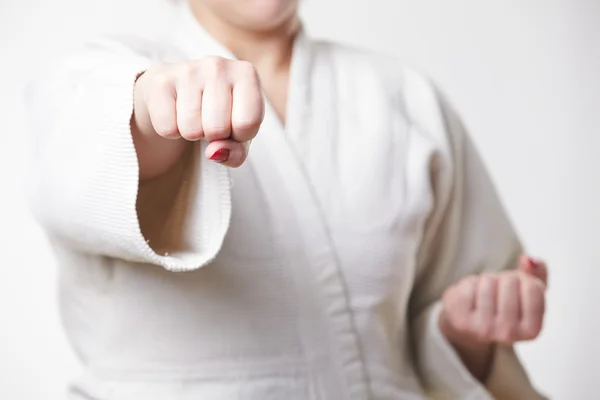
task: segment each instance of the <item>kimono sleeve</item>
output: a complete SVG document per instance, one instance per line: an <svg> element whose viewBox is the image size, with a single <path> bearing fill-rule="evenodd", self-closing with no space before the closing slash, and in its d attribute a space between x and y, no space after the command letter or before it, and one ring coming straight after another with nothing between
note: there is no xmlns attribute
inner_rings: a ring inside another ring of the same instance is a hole
<svg viewBox="0 0 600 400"><path fill-rule="evenodd" d="M157 60L156 53L158 46L130 39L111 38L88 44L77 54L67 58L55 68L41 73L28 87L26 107L29 113L30 133L28 193L33 214L51 239L75 251L160 266L173 271L195 270L210 261L220 249L230 218L230 181L226 168L204 160L200 143L163 177L140 185L138 161L131 133L130 122L133 111L133 89L137 77Z"/></svg>
<svg viewBox="0 0 600 400"><path fill-rule="evenodd" d="M458 116L442 95L425 79L418 75L409 73L406 80L406 105L416 128L437 142L437 151L432 163L431 184L434 199L434 205L424 232L418 257L417 276L410 303L411 327L415 362L424 386L429 396L434 399L471 399L532 400L545 398L536 391L512 348L497 346L489 380L483 384L476 380L463 365L458 355L438 328L438 319L441 308L440 299L445 289L465 276L514 268L522 251L522 246L508 218L484 165Z"/></svg>

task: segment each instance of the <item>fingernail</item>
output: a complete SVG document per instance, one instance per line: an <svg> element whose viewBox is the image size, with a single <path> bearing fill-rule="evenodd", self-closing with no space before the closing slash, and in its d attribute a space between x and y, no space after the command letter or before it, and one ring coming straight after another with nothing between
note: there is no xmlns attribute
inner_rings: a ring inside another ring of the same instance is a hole
<svg viewBox="0 0 600 400"><path fill-rule="evenodd" d="M209 159L213 161L221 163L227 161L229 157L230 153L230 149L220 149L215 152L212 155Z"/></svg>
<svg viewBox="0 0 600 400"><path fill-rule="evenodd" d="M536 259L532 257L527 257L528 263L531 268L535 268L539 266L539 261Z"/></svg>

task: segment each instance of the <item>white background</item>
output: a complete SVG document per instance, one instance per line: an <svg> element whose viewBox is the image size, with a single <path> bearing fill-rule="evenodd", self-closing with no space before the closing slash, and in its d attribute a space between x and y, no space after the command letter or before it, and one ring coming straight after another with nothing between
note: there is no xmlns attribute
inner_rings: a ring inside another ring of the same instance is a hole
<svg viewBox="0 0 600 400"><path fill-rule="evenodd" d="M311 33L393 53L431 75L457 105L483 154L514 222L530 252L548 259L552 269L546 330L539 341L519 348L535 382L555 399L599 399L597 361L600 357L600 295L596 294L600 273L597 263L600 258L600 11L600 0L305 0L303 8L307 29ZM29 216L20 189L24 177L22 156L26 132L23 117L22 84L40 64L68 50L78 39L98 31L132 31L155 23L162 0L0 0L0 261L0 398L9 400L60 399L67 379L77 373L77 364L63 335L57 313L54 263L43 237Z"/></svg>

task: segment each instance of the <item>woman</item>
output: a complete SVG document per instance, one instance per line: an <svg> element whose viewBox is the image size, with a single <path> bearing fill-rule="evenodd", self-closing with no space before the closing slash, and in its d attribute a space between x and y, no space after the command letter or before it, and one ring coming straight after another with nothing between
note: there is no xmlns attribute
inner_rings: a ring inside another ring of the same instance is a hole
<svg viewBox="0 0 600 400"><path fill-rule="evenodd" d="M521 248L473 146L451 107L427 79L384 56L307 38L297 17L297 0L191 0L176 13L174 35L151 41L152 32L90 45L38 86L32 107L35 130L33 209L55 247L61 268L61 308L67 332L86 369L70 390L71 399L202 399L219 400L244 399L538 399L543 397L531 386L510 345L535 338L542 329L546 266L521 255Z"/></svg>

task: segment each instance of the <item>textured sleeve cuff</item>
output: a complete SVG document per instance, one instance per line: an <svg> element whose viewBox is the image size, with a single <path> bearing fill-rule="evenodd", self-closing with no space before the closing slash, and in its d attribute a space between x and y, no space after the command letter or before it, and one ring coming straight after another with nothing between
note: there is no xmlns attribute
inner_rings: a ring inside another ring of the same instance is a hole
<svg viewBox="0 0 600 400"><path fill-rule="evenodd" d="M440 330L438 324L439 315L441 310L441 303L437 302L422 314L416 322L415 340L417 347L418 364L427 393L432 399L439 400L493 400L493 398L483 386L470 373L463 364L459 356Z"/></svg>
<svg viewBox="0 0 600 400"><path fill-rule="evenodd" d="M133 89L136 77L148 67L141 62L128 65L118 64L119 71L102 70L99 82L103 81L105 96L102 108L92 111L101 115L98 126L102 143L97 143L93 151L96 158L95 162L103 165L92 178L94 182L85 192L87 196L82 200L83 218L89 218L85 225L98 227L104 232L97 238L106 240L98 245L110 252L130 261L156 264L172 271L182 271L195 269L209 262L218 253L228 228L230 215L230 180L226 167L208 162L201 157L201 147L197 146L187 173L187 196L175 207L186 212L181 234L184 245L159 254L151 247L141 231L136 204L139 187L139 167L131 133L130 122L133 109Z"/></svg>
<svg viewBox="0 0 600 400"><path fill-rule="evenodd" d="M45 92L39 94L42 106L37 111L40 156L36 160L35 170L37 178L33 206L40 221L52 235L67 245L80 251L112 257L134 262L154 264L173 271L183 271L196 269L211 261L220 249L229 225L231 209L229 172L225 167L206 161L201 155L201 145L196 146L192 161L186 165L185 196L179 195L173 211L181 222L180 243L172 248L152 248L142 233L137 207L139 191L139 166L131 132L130 122L133 111L133 94L136 78L152 64L147 58L130 55L116 56L110 52L92 51L68 61L60 74L49 82ZM60 102L60 109L52 111L51 115L43 115L47 104Z"/></svg>

